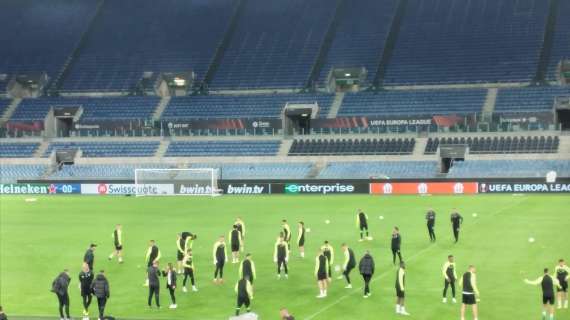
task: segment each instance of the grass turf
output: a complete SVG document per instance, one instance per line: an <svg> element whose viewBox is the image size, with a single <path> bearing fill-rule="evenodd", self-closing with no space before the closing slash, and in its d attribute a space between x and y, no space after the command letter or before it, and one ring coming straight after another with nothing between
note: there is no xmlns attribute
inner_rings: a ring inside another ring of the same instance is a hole
<svg viewBox="0 0 570 320"><path fill-rule="evenodd" d="M218 235L227 234L236 216L243 216L247 228L246 251L253 254L258 276L252 308L264 319L277 319L279 308L285 306L299 319L398 319L394 312L394 287L396 268L392 266L389 246L391 227L400 226L403 242L402 254L407 263L407 309L412 315L411 319L459 319L459 304L441 304L442 277L440 270L448 254L456 255L459 275L464 272L468 264L476 264L481 298L480 319L536 319L540 314L540 289L523 284L524 277L537 278L543 267L553 268L558 258L565 255L568 260L570 196L531 195L437 196L429 197L407 196L378 197L370 196L291 196L227 197L216 198L184 197L152 198L57 196L40 196L36 202L26 202L23 196L0 196L0 303L9 315L57 315L57 298L49 291L52 279L64 268L70 268L72 277L70 292L72 316L79 317L81 308L77 277L85 250L90 242L98 243L94 270L105 269L112 290L106 313L121 318L154 319L226 319L234 312L235 296L233 289L238 273L237 265L225 264L225 285L213 285L212 246ZM149 310L146 305L147 289L142 286L145 277L143 261L148 239L156 239L162 253L161 266L175 261L176 232L190 231L199 235L193 246L199 293L177 293L178 310L168 310L169 298L163 279L161 285L162 310ZM317 249L326 238L335 246L335 266L343 259L339 244L346 242L354 249L358 260L366 249L370 249L376 262L376 272L371 288L373 295L368 299L362 299L362 279L355 270L352 274L354 290L344 289L344 281L334 279L327 299L315 299L318 290L313 276L314 260ZM305 260L298 258L298 249L293 245L289 280L276 280L276 267L272 260L274 241L279 232L281 218L288 218L296 239L296 221L304 220L308 229ZM111 234L116 223L123 223L125 263L121 265L106 260L112 249ZM373 241L359 243L355 220L355 208L362 208L369 216ZM459 245L453 245L449 216L452 207L457 207L465 219ZM436 224L437 244L429 243L423 212L432 206L438 214ZM570 320L570 310L561 310L556 318ZM91 308L92 317L97 309L95 302ZM527 239L532 236L537 240L531 244Z"/></svg>

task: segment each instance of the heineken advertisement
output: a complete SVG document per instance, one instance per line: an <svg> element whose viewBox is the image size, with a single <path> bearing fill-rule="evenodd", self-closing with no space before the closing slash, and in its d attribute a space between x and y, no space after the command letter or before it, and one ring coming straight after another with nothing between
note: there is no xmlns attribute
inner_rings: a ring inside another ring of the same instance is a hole
<svg viewBox="0 0 570 320"><path fill-rule="evenodd" d="M0 184L0 194L50 194L50 184Z"/></svg>

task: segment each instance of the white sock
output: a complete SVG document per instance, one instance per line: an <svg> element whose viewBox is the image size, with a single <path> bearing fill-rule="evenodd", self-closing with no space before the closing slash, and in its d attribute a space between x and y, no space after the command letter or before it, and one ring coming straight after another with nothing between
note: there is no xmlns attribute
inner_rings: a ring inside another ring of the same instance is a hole
<svg viewBox="0 0 570 320"><path fill-rule="evenodd" d="M302 257L304 257L304 252L301 252L300 255Z"/></svg>
<svg viewBox="0 0 570 320"><path fill-rule="evenodd" d="M397 304L396 307L396 313L400 313L401 312L401 308L399 304Z"/></svg>

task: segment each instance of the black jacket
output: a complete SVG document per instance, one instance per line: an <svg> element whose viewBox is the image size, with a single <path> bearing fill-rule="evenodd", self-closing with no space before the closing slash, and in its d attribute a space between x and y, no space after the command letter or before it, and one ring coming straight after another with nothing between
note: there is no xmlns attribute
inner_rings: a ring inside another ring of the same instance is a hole
<svg viewBox="0 0 570 320"><path fill-rule="evenodd" d="M177 275L175 270L172 270L170 273L170 280L171 284L169 287L168 282L168 271L164 271L163 270L162 275L167 278L166 285L167 288L175 288L177 284Z"/></svg>
<svg viewBox="0 0 570 320"><path fill-rule="evenodd" d="M67 293L69 284L71 280L68 274L64 272L61 272L52 283L52 292L53 292L59 295L63 295Z"/></svg>
<svg viewBox="0 0 570 320"><path fill-rule="evenodd" d="M91 267L93 265L94 261L94 254L92 250L90 249L88 249L85 254L84 257L84 262L88 264ZM92 270L91 270L92 272L94 271Z"/></svg>
<svg viewBox="0 0 570 320"><path fill-rule="evenodd" d="M98 274L92 284L91 287L94 294L97 298L109 298L110 296L109 285L107 280L103 274Z"/></svg>
<svg viewBox="0 0 570 320"><path fill-rule="evenodd" d="M359 270L362 275L372 275L374 274L375 266L374 261L371 255L367 254L365 254L360 261L359 266Z"/></svg>
<svg viewBox="0 0 570 320"><path fill-rule="evenodd" d="M91 271L85 272L81 271L83 272L80 272L79 277L81 292L82 295L87 295L92 293L91 287L94 277L93 273Z"/></svg>
<svg viewBox="0 0 570 320"><path fill-rule="evenodd" d="M8 320L8 319L5 313L1 312L3 313L0 313L0 320Z"/></svg>
<svg viewBox="0 0 570 320"><path fill-rule="evenodd" d="M149 286L158 287L160 284L160 279L159 281L160 274L160 270L157 268L152 266L148 268L148 274Z"/></svg>

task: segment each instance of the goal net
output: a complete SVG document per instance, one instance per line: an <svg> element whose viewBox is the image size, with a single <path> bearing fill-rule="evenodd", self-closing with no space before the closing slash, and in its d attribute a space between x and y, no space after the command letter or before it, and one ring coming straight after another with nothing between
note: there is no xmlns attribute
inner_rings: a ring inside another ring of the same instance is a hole
<svg viewBox="0 0 570 320"><path fill-rule="evenodd" d="M218 179L219 174L218 169L208 168L202 169L135 169L135 184L136 196L170 196L174 195L197 196L216 196L221 194L221 190L218 187Z"/></svg>

